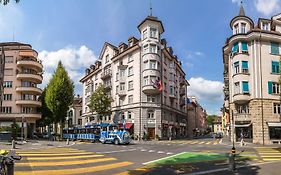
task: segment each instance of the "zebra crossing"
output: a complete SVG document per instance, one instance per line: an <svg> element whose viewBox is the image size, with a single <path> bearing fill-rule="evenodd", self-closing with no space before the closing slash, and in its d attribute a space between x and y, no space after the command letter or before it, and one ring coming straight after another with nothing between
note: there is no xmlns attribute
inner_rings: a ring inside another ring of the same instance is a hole
<svg viewBox="0 0 281 175"><path fill-rule="evenodd" d="M26 151L18 151L16 152L24 158L20 161L16 162L15 167L15 175L51 175L53 174L58 175L86 174L92 174L96 173L107 174L113 174L108 172L113 171L119 173L123 172L122 168L128 166L133 165L133 162L125 161L120 161L116 158L112 157L108 157L104 155L71 148L53 148L51 149L34 150Z"/></svg>
<svg viewBox="0 0 281 175"><path fill-rule="evenodd" d="M263 161L280 161L281 159L281 148L269 147L257 147L255 148L260 157Z"/></svg>
<svg viewBox="0 0 281 175"><path fill-rule="evenodd" d="M182 140L166 141L160 141L153 143L156 144L163 144L167 145L172 144L187 145L215 145L222 144L222 141L220 139L217 139L213 140Z"/></svg>

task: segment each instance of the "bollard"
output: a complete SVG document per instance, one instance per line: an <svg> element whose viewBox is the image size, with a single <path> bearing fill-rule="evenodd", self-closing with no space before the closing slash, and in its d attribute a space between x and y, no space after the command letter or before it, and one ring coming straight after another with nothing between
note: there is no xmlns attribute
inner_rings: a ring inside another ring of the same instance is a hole
<svg viewBox="0 0 281 175"><path fill-rule="evenodd" d="M6 163L7 171L7 175L13 175L14 173L14 162L12 161L10 161Z"/></svg>
<svg viewBox="0 0 281 175"><path fill-rule="evenodd" d="M236 167L235 162L235 152L236 152L234 147L233 147L230 154L229 155L229 170L231 171L235 171Z"/></svg>
<svg viewBox="0 0 281 175"><path fill-rule="evenodd" d="M15 140L12 140L12 149L15 149Z"/></svg>
<svg viewBox="0 0 281 175"><path fill-rule="evenodd" d="M67 138L66 143L66 145L69 145L69 138Z"/></svg>

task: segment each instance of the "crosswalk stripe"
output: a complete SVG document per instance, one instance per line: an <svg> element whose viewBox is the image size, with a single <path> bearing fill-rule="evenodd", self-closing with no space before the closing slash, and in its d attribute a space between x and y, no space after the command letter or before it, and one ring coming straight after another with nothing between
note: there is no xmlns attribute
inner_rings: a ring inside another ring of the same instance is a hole
<svg viewBox="0 0 281 175"><path fill-rule="evenodd" d="M119 162L121 163L116 163L103 165L97 166L93 166L85 168L86 167L78 168L69 169L51 170L37 170L33 171L32 174L45 175L55 174L56 175L67 175L76 174L91 173L117 168L128 166L134 164L131 162ZM15 175L30 175L31 173L30 171L17 171L16 170Z"/></svg>
<svg viewBox="0 0 281 175"><path fill-rule="evenodd" d="M203 141L201 142L197 143L199 144L202 144L206 142Z"/></svg>
<svg viewBox="0 0 281 175"><path fill-rule="evenodd" d="M43 157L27 157L27 160L31 161L36 160L59 160L74 159L79 159L88 158L101 157L105 155L85 155L81 156L77 155L78 156L74 156L58 157L47 157L49 158Z"/></svg>
<svg viewBox="0 0 281 175"><path fill-rule="evenodd" d="M110 161L117 160L116 158L101 158L99 159L91 159L80 161L82 160L71 161L55 162L54 161L50 162L23 162L25 163L18 162L16 163L16 167L23 167L30 166L34 167L47 166L58 166L75 165L91 163L94 163Z"/></svg>
<svg viewBox="0 0 281 175"><path fill-rule="evenodd" d="M56 153L58 154L52 153L41 153L43 154L39 153L19 153L20 156L30 156L37 157L41 156L39 157L43 156L47 157L56 156L61 156L76 155L89 155L89 153L85 152L73 152L71 153Z"/></svg>
<svg viewBox="0 0 281 175"><path fill-rule="evenodd" d="M208 145L212 143L211 141L210 141L205 143Z"/></svg>

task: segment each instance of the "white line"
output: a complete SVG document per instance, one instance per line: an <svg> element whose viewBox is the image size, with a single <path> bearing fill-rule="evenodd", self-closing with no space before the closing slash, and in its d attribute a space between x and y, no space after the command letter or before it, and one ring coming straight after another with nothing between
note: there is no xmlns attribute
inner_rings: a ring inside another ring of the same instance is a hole
<svg viewBox="0 0 281 175"><path fill-rule="evenodd" d="M165 153L163 151L158 151L157 153L161 154Z"/></svg>
<svg viewBox="0 0 281 175"><path fill-rule="evenodd" d="M150 150L147 152L155 152L155 150Z"/></svg>
<svg viewBox="0 0 281 175"><path fill-rule="evenodd" d="M180 155L185 153L187 152L183 152L170 156L158 159L151 161L143 163L141 164L146 165L157 161L166 159Z"/></svg>
<svg viewBox="0 0 281 175"><path fill-rule="evenodd" d="M174 154L175 153L167 152L169 153L165 153L168 155Z"/></svg>
<svg viewBox="0 0 281 175"><path fill-rule="evenodd" d="M134 151L137 149L131 149L129 150L123 150L113 151L99 152L95 152L98 154L108 154L113 153L126 152Z"/></svg>
<svg viewBox="0 0 281 175"><path fill-rule="evenodd" d="M197 175L208 174L216 172L225 171L230 169L226 168L221 168L219 169L209 170L205 171L197 172L186 174L183 175ZM246 165L237 166L236 168L240 168L253 166L265 164L274 163L279 162L277 161L273 162L265 162L252 164Z"/></svg>
<svg viewBox="0 0 281 175"><path fill-rule="evenodd" d="M142 149L141 151L143 152L148 150Z"/></svg>

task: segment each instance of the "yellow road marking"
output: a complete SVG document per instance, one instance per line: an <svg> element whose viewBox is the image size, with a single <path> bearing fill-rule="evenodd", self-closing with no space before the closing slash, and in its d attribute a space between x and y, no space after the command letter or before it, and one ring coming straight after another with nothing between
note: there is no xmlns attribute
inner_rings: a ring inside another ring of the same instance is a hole
<svg viewBox="0 0 281 175"><path fill-rule="evenodd" d="M51 170L45 170L29 171L17 171L16 170L15 175L29 175L33 174L44 175L49 175L53 174L58 175L66 175L77 174L90 173L107 170L121 167L128 166L134 164L131 162L121 162L119 163L111 164L96 166L89 167L85 168L86 167L78 168L69 169Z"/></svg>
<svg viewBox="0 0 281 175"><path fill-rule="evenodd" d="M197 143L199 144L202 144L206 142L203 141L201 142Z"/></svg>
<svg viewBox="0 0 281 175"><path fill-rule="evenodd" d="M55 162L54 161L50 162L27 162L23 163L19 162L16 163L16 167L22 167L29 166L33 167L48 166L57 166L74 165L85 164L89 163L93 163L109 161L118 160L115 158L102 158L98 159L94 159L86 160L80 161L82 160L72 161Z"/></svg>
<svg viewBox="0 0 281 175"><path fill-rule="evenodd" d="M195 141L191 142L191 144L197 144L198 142L199 141Z"/></svg>
<svg viewBox="0 0 281 175"><path fill-rule="evenodd" d="M210 141L206 143L207 145L213 143Z"/></svg>
<svg viewBox="0 0 281 175"><path fill-rule="evenodd" d="M35 154L33 155L40 154L55 154L58 152L45 152L47 151L41 152L39 152L35 151L37 152L33 152L29 151L31 152L15 152L18 154ZM78 153L89 153L85 151L69 151L67 152L63 151L59 151L60 153L65 154L70 154L75 153L73 154Z"/></svg>
<svg viewBox="0 0 281 175"><path fill-rule="evenodd" d="M86 158L101 157L105 155L87 155L81 156L77 155L79 156L74 156L58 157L27 157L27 160L31 161L34 160L58 160L73 159L77 159Z"/></svg>
<svg viewBox="0 0 281 175"><path fill-rule="evenodd" d="M75 155L87 155L92 154L94 153L86 152L74 152L70 153L19 153L19 155L24 156L34 156L34 157L38 156L36 157L41 156L47 156L45 157L54 156L60 156Z"/></svg>

